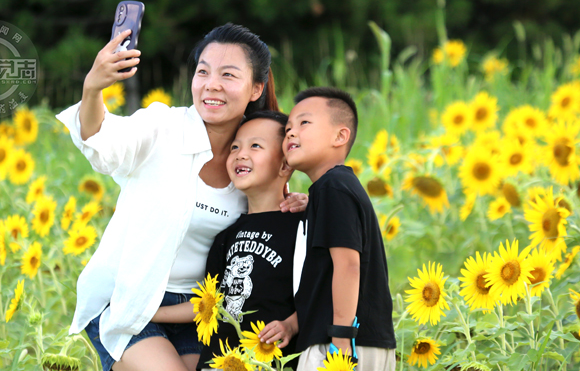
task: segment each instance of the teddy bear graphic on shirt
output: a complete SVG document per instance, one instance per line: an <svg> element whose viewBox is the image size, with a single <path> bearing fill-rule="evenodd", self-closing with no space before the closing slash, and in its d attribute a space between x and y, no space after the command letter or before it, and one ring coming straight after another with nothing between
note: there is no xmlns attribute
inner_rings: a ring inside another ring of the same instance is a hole
<svg viewBox="0 0 580 371"><path fill-rule="evenodd" d="M229 266L226 267L224 278L221 285L225 292L226 309L233 317L238 319L239 323L243 321L242 308L245 301L251 294L253 285L250 275L253 269L254 260L252 256L249 255L244 257L235 256L231 261Z"/></svg>

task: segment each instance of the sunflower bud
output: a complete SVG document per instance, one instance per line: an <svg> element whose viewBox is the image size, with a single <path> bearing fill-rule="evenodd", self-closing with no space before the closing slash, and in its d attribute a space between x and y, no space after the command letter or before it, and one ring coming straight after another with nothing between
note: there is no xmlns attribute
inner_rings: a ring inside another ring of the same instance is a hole
<svg viewBox="0 0 580 371"><path fill-rule="evenodd" d="M71 357L65 355L61 355L46 353L42 358L41 362L42 366L45 371L51 370L58 371L79 371L81 363L79 359Z"/></svg>

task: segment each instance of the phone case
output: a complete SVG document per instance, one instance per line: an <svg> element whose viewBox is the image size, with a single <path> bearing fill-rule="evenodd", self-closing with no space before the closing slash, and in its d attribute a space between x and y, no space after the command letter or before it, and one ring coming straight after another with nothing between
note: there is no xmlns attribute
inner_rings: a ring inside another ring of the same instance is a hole
<svg viewBox="0 0 580 371"><path fill-rule="evenodd" d="M115 53L119 51L131 50L136 48L138 43L138 37L140 32L141 24L145 8L144 4L142 2L134 1L121 1L118 5L116 10L115 17L112 29L111 39L112 39L124 31L130 29L132 30L131 34L121 42L119 46L115 49ZM131 68L120 69L120 72L125 72L130 71Z"/></svg>

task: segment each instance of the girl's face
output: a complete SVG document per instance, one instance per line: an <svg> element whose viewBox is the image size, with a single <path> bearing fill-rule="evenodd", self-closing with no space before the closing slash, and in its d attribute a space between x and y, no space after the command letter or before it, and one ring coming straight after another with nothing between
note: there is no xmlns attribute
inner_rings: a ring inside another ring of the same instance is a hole
<svg viewBox="0 0 580 371"><path fill-rule="evenodd" d="M213 42L207 45L200 56L192 82L193 103L206 124L225 124L233 122L237 125L242 118L249 102L257 100L261 95L264 85L263 83L253 83L252 69L247 60L246 54L241 46L233 44L222 44Z"/></svg>

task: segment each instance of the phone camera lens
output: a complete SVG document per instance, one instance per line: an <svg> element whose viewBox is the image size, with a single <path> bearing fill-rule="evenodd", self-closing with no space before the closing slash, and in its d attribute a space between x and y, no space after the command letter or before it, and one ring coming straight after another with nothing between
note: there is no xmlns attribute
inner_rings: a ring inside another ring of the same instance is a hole
<svg viewBox="0 0 580 371"><path fill-rule="evenodd" d="M123 12L124 12L125 8L124 5L121 5L120 7L120 11Z"/></svg>

